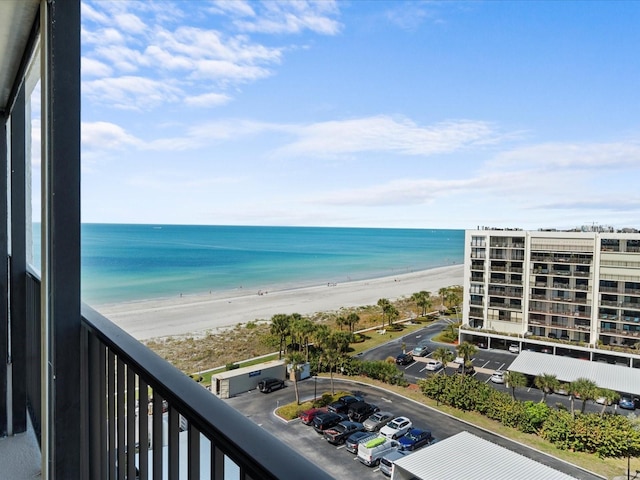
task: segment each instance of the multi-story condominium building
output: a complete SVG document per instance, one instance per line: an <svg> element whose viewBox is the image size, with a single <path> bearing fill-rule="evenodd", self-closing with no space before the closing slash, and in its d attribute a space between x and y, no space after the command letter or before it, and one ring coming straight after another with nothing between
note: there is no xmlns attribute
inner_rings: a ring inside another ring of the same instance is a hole
<svg viewBox="0 0 640 480"><path fill-rule="evenodd" d="M486 344L492 348L505 348L515 341L519 348L640 367L640 233L615 232L610 229L584 229L589 231L535 231L484 229L465 232L465 245L463 324L460 330L460 340Z"/></svg>

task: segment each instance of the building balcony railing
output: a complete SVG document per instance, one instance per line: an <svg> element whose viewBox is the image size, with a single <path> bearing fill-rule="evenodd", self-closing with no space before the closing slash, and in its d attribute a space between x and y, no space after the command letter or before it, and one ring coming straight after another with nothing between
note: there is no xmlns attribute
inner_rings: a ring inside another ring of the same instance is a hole
<svg viewBox="0 0 640 480"><path fill-rule="evenodd" d="M82 305L83 377L86 390L83 426L89 478L100 480L110 478L124 478L145 480L153 478L183 478L185 471L189 478L208 478L222 480L230 475L240 479L331 478L324 471L218 398L90 307ZM38 335L40 319L40 282L34 275L27 275L27 318L29 337L27 358L38 358L40 345ZM27 389L34 429L39 439L41 422L40 384L37 380L28 383ZM39 361L27 364L29 378L39 378ZM180 444L181 436L188 436L186 452ZM230 461L235 465L230 472L227 467Z"/></svg>

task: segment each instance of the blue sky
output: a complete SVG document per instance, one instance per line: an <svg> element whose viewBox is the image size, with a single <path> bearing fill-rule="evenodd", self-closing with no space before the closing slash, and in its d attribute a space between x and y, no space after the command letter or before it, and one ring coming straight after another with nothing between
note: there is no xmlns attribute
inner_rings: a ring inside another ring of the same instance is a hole
<svg viewBox="0 0 640 480"><path fill-rule="evenodd" d="M640 2L376 1L201 1L87 1L82 4L82 218L84 222L350 226L433 228L474 228L479 225L533 229L544 227L569 228L586 224L640 227Z"/></svg>

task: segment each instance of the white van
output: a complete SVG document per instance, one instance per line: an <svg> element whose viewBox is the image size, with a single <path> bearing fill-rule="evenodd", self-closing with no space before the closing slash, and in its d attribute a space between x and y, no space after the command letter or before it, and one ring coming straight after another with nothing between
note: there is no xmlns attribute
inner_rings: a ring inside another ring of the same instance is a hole
<svg viewBox="0 0 640 480"><path fill-rule="evenodd" d="M360 462L368 466L373 466L378 464L383 456L398 448L400 444L396 441L381 435L364 443L360 443L358 447L358 458Z"/></svg>

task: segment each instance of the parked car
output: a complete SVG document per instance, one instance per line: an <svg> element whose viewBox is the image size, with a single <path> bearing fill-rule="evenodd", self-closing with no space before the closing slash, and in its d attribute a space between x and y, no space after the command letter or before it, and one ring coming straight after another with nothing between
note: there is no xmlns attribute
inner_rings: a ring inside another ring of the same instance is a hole
<svg viewBox="0 0 640 480"><path fill-rule="evenodd" d="M459 364L464 364L464 358L459 356L453 360L454 363Z"/></svg>
<svg viewBox="0 0 640 480"><path fill-rule="evenodd" d="M471 364L465 366L465 365L460 364L456 370L456 373L460 374L471 375L475 375L475 369L473 365Z"/></svg>
<svg viewBox="0 0 640 480"><path fill-rule="evenodd" d="M313 408L300 412L299 417L302 423L306 425L311 425L316 415L320 413L326 413L328 409L324 408Z"/></svg>
<svg viewBox="0 0 640 480"><path fill-rule="evenodd" d="M618 404L621 408L631 410L635 410L640 402L639 399L635 398L630 395L626 394L622 394L620 398Z"/></svg>
<svg viewBox="0 0 640 480"><path fill-rule="evenodd" d="M399 354L396 358L396 364L401 365L406 365L412 362L413 362L413 356L409 353L401 353L403 354Z"/></svg>
<svg viewBox="0 0 640 480"><path fill-rule="evenodd" d="M338 398L338 400L328 405L327 409L331 412L338 413L347 413L350 405L363 400L362 397L351 395L346 395Z"/></svg>
<svg viewBox="0 0 640 480"><path fill-rule="evenodd" d="M323 413L317 414L313 420L313 426L315 431L320 434L324 433L324 431L336 425L342 421L348 420L347 414L340 414L332 412Z"/></svg>
<svg viewBox="0 0 640 480"><path fill-rule="evenodd" d="M360 462L368 466L372 466L377 465L382 457L392 451L397 449L399 445L398 442L380 435L375 438L365 443L365 442L359 444L357 457Z"/></svg>
<svg viewBox="0 0 640 480"><path fill-rule="evenodd" d="M396 417L380 429L380 434L392 439L396 439L400 437L406 433L412 426L412 422L406 417Z"/></svg>
<svg viewBox="0 0 640 480"><path fill-rule="evenodd" d="M363 424L366 431L377 431L384 426L390 421L394 418L394 414L386 411L379 411L370 416Z"/></svg>
<svg viewBox="0 0 640 480"><path fill-rule="evenodd" d="M414 428L412 428L404 435L398 439L400 446L399 448L403 450L412 451L420 448L424 446L429 445L434 442L434 440L430 431Z"/></svg>
<svg viewBox="0 0 640 480"><path fill-rule="evenodd" d="M431 359L426 362L425 369L431 371L438 371L442 369L443 368L443 364L442 362L437 360Z"/></svg>
<svg viewBox="0 0 640 480"><path fill-rule="evenodd" d="M284 380L270 377L268 377L259 381L257 387L260 392L265 393L269 393L275 390L280 389L285 387L285 383Z"/></svg>
<svg viewBox="0 0 640 480"><path fill-rule="evenodd" d="M342 421L336 425L324 431L324 438L329 442L333 444L340 444L345 442L346 438L357 431L362 431L364 428L362 423L349 421Z"/></svg>
<svg viewBox="0 0 640 480"><path fill-rule="evenodd" d="M504 376L505 372L500 370L496 370L491 376L490 379L493 383L500 384L504 384L505 382Z"/></svg>
<svg viewBox="0 0 640 480"><path fill-rule="evenodd" d="M366 442L370 441L378 436L378 432L369 432L365 430L362 431L358 431L352 434L346 439L345 444L345 449L350 452L354 454L358 454L358 447L359 443Z"/></svg>
<svg viewBox="0 0 640 480"><path fill-rule="evenodd" d="M348 415L351 421L358 422L363 422L370 416L374 413L379 411L379 409L376 405L370 404L366 402L356 402L349 405L348 411Z"/></svg>
<svg viewBox="0 0 640 480"><path fill-rule="evenodd" d="M514 353L518 353L520 352L520 348L518 344L513 343L509 345L508 350L509 352Z"/></svg>
<svg viewBox="0 0 640 480"><path fill-rule="evenodd" d="M428 354L428 348L426 343L419 343L413 350L412 352L413 356L414 356L422 357Z"/></svg>
<svg viewBox="0 0 640 480"><path fill-rule="evenodd" d="M379 466L380 472L389 477L391 477L393 473L394 465L395 461L411 453L411 452L403 450L393 450L385 455L380 459Z"/></svg>

